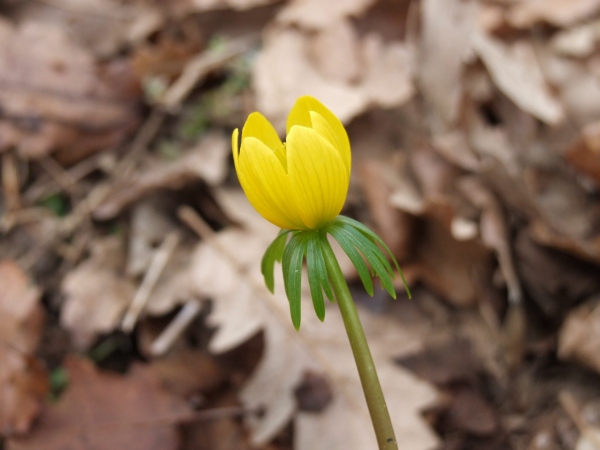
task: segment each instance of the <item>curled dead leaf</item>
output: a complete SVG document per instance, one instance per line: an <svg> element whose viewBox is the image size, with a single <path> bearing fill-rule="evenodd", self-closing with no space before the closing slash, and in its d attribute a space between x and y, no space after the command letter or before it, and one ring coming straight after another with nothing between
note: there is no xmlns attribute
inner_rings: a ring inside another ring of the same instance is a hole
<svg viewBox="0 0 600 450"><path fill-rule="evenodd" d="M559 332L558 349L558 357L565 360L574 360L600 373L600 299L596 298L592 298L571 311L568 315Z"/></svg>
<svg viewBox="0 0 600 450"><path fill-rule="evenodd" d="M506 45L500 41L480 32L472 34L472 45L478 56L484 63L497 87L518 106L546 123L556 125L564 119L564 113L562 105L552 96L538 62L538 59L531 44L525 41L520 41L511 46Z"/></svg>
<svg viewBox="0 0 600 450"><path fill-rule="evenodd" d="M510 10L508 14L508 21L514 26L521 28L527 28L542 21L550 23L557 26L567 26L592 15L600 9L600 2L597 0L530 0L515 3Z"/></svg>
<svg viewBox="0 0 600 450"><path fill-rule="evenodd" d="M150 369L139 364L132 367L126 376L98 371L91 362L73 357L66 359L65 366L69 375L69 386L58 402L46 408L37 427L27 437L11 439L8 443L8 450L30 450L43 448L47 450L55 450L67 448L81 450L92 448L100 450L128 449L137 450L175 450L179 448L179 437L176 424L192 417L192 412L185 401L163 390L158 379L154 375Z"/></svg>
<svg viewBox="0 0 600 450"><path fill-rule="evenodd" d="M297 25L309 29L324 29L334 25L338 20L353 16L358 16L369 8L376 0L340 0L324 3L319 0L294 0L287 5L279 14L277 20L283 23Z"/></svg>
<svg viewBox="0 0 600 450"><path fill-rule="evenodd" d="M73 163L93 152L121 142L139 123L136 103L140 92L127 64L118 61L103 68L97 66L91 54L74 42L70 40L57 28L30 24L15 28L0 20L0 84L4 87L0 92L0 106L3 112L0 122L0 151L15 146L25 157L40 157L60 148L58 159L65 163Z"/></svg>
<svg viewBox="0 0 600 450"><path fill-rule="evenodd" d="M36 287L31 285L27 276L12 260L0 261L0 332L0 402L0 435L8 436L26 433L40 412L48 389L48 376L43 366L34 356L41 337L45 315L40 302L41 291Z"/></svg>
<svg viewBox="0 0 600 450"><path fill-rule="evenodd" d="M423 21L422 41L419 55L418 84L425 98L432 104L438 119L443 127L447 127L453 124L457 117L460 105L462 90L462 75L466 56L470 50L470 40L476 23L477 3L472 1L464 2L457 0L425 0L422 7Z"/></svg>
<svg viewBox="0 0 600 450"><path fill-rule="evenodd" d="M135 287L132 281L123 276L123 271L125 264L125 259L122 239L116 236L110 236L103 239L97 240L92 250L92 256L80 264L64 277L61 286L66 298L61 311L61 325L69 330L76 346L80 348L88 348L99 334L110 332L117 327L126 308L133 298L135 291Z"/></svg>
<svg viewBox="0 0 600 450"><path fill-rule="evenodd" d="M581 138L572 146L568 149L565 155L565 160L579 171L589 176L600 186L600 122L596 122L585 127L582 131Z"/></svg>

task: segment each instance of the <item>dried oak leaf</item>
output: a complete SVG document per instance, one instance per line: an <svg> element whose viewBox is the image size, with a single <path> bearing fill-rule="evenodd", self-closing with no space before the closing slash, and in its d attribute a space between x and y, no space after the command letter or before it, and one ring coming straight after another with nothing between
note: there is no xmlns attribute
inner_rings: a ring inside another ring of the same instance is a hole
<svg viewBox="0 0 600 450"><path fill-rule="evenodd" d="M465 307L474 305L482 288L490 281L495 263L492 253L478 239L458 240L453 236L447 218L453 214L450 207L442 204L430 203L425 211L420 223L416 228L420 230L413 260L405 264L405 272L407 277L419 279L439 293L453 305Z"/></svg>
<svg viewBox="0 0 600 450"><path fill-rule="evenodd" d="M69 386L58 402L47 407L31 434L23 438L9 440L6 450L61 449L82 450L86 449L105 450L123 449L136 450L175 450L179 448L179 438L176 425L192 416L192 412L185 401L164 391L159 380L155 377L150 369L141 365L134 365L126 376L98 371L91 362L69 356L65 363L70 382Z"/></svg>
<svg viewBox="0 0 600 450"><path fill-rule="evenodd" d="M406 355L396 359L398 364L410 370L419 377L439 386L445 387L454 383L475 382L477 375L482 369L482 365L470 340L462 336L454 336L439 342L433 341L426 346L424 350L418 353Z"/></svg>
<svg viewBox="0 0 600 450"><path fill-rule="evenodd" d="M208 184L212 186L222 183L227 174L227 159L230 154L228 139L222 133L210 133L201 140L192 148L183 154L181 158L169 164L165 164L164 160L153 160L128 178L120 181L113 189L112 194L94 210L94 217L101 220L105 220L113 218L125 208L151 193L161 190L174 190L181 189L187 184L203 180Z"/></svg>
<svg viewBox="0 0 600 450"><path fill-rule="evenodd" d="M581 137L575 144L568 149L565 155L565 160L579 171L589 176L600 186L600 122L596 122L587 126L582 130Z"/></svg>
<svg viewBox="0 0 600 450"><path fill-rule="evenodd" d="M168 16L180 17L200 12L215 11L225 11L229 10L240 11L247 11L259 7L271 4L278 0L172 0L168 2L154 2L156 7L161 9L161 15Z"/></svg>
<svg viewBox="0 0 600 450"><path fill-rule="evenodd" d="M600 120L600 87L597 82L597 77L590 62L580 60L576 58L563 57L542 47L536 56L542 65L545 78L552 85L558 96L569 119L578 129Z"/></svg>
<svg viewBox="0 0 600 450"><path fill-rule="evenodd" d="M332 110L343 122L347 122L373 105L388 108L402 105L413 96L414 50L400 41L385 42L376 34L368 34L361 40L356 37L355 30L345 25L338 24L330 30L311 34L292 28L278 28L270 30L265 37L265 44L253 68L253 77L257 99L257 105L279 130L284 130L287 113L299 96L309 94L318 98ZM352 83L324 62L329 59L338 61L343 56L351 71L358 59L361 69ZM355 34L343 39L341 50L333 45L322 45L324 39L330 39L327 35L337 29L345 27L344 33Z"/></svg>
<svg viewBox="0 0 600 450"><path fill-rule="evenodd" d="M293 0L279 13L278 20L287 24L293 24L310 29L324 29L331 26L339 20L351 16L358 16L365 12L371 5L375 3L375 0L340 0L329 2L323 2L319 0Z"/></svg>
<svg viewBox="0 0 600 450"><path fill-rule="evenodd" d="M567 360L574 360L600 373L600 306L599 299L597 298L586 302L571 311L562 326L559 333L558 348L558 355L560 359Z"/></svg>
<svg viewBox="0 0 600 450"><path fill-rule="evenodd" d="M112 331L118 325L124 311L133 298L135 291L134 283L123 275L125 263L125 259L122 240L114 235L106 238L97 240L92 250L92 256L83 262L65 276L60 287L67 298L61 310L61 325L70 331L75 344L80 348L86 348L93 343L98 334Z"/></svg>
<svg viewBox="0 0 600 450"><path fill-rule="evenodd" d="M2 113L0 121L0 151L16 146L21 154L27 157L41 157L60 148L57 158L65 163L73 163L89 154L109 146L118 144L132 131L138 122L136 103L139 95L139 89L127 63L116 61L103 67L97 66L92 54L67 37L59 28L30 23L16 28L4 21L0 21L0 106Z"/></svg>
<svg viewBox="0 0 600 450"><path fill-rule="evenodd" d="M498 40L480 32L472 34L472 44L475 51L488 70L492 79L497 87L501 91L524 111L528 112L539 119L551 125L556 125L564 120L565 115L562 105L553 97L544 77L532 44L525 41L519 41L509 47Z"/></svg>
<svg viewBox="0 0 600 450"><path fill-rule="evenodd" d="M105 60L115 55L134 40L135 32L139 29L141 24L149 21L153 11L147 2L121 2L117 0L90 0L83 2L59 0L59 3L36 2L15 2L10 15L11 19L20 24L30 23L34 26L41 24L63 30L69 39L88 49L99 58Z"/></svg>
<svg viewBox="0 0 600 450"><path fill-rule="evenodd" d="M42 332L44 317L44 312L39 302L41 293L39 289L31 285L27 276L14 262L6 260L0 262L0 335L0 434L9 436L15 433L24 433L28 431L33 421L39 413L48 390L48 381L47 374L41 365L34 357Z"/></svg>
<svg viewBox="0 0 600 450"><path fill-rule="evenodd" d="M529 232L524 230L519 232L514 241L515 265L524 288L528 294L540 307L545 315L555 320L562 320L571 305L594 294L600 290L600 280L597 265L588 263L569 254L537 243L534 236Z"/></svg>
<svg viewBox="0 0 600 450"><path fill-rule="evenodd" d="M463 2L459 0L425 0L422 5L423 23L422 40L419 58L419 86L425 97L432 105L435 111L443 123L450 125L455 121L459 112L462 93L462 84L461 80L466 53L470 50L470 42L476 21L477 6L475 2Z"/></svg>
<svg viewBox="0 0 600 450"><path fill-rule="evenodd" d="M276 128L282 130L285 126L285 119L289 110L299 96L308 93L318 98L325 104L344 122L357 115L365 109L365 97L355 87L335 79L329 79L319 72L308 56L310 43L301 31L291 29L269 31L265 37L263 50L258 56L253 67L253 77L257 101L257 106L274 124Z"/></svg>
<svg viewBox="0 0 600 450"><path fill-rule="evenodd" d="M417 223L413 225L412 252L403 269L409 279L419 279L439 293L455 306L469 306L475 304L482 287L489 283L494 265L493 255L472 232L456 234L456 205L457 201L456 184L460 179L461 171L427 147L421 147L410 154L410 166L421 191L421 203L401 201L410 186L397 184L390 198L393 205L418 217ZM413 209L411 203L419 206Z"/></svg>
<svg viewBox="0 0 600 450"><path fill-rule="evenodd" d="M224 379L224 375L223 371L213 357L206 353L186 348L180 348L173 351L161 358L156 359L151 362L150 367L153 372L162 382L166 389L177 394L183 398L188 398L197 393L206 393L212 391L222 383Z"/></svg>
<svg viewBox="0 0 600 450"><path fill-rule="evenodd" d="M528 28L539 22L547 22L557 26L564 27L581 20L586 19L600 10L600 1L596 0L529 0L527 1L515 2L508 14L508 21L514 26L520 28Z"/></svg>

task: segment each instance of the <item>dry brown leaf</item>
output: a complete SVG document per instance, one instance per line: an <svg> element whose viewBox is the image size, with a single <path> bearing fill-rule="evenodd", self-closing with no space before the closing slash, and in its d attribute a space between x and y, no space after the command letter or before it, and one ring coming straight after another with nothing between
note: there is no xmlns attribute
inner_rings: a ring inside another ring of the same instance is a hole
<svg viewBox="0 0 600 450"><path fill-rule="evenodd" d="M581 138L574 145L569 148L565 154L565 160L579 171L589 176L600 186L600 122L596 122L584 128L581 133Z"/></svg>
<svg viewBox="0 0 600 450"><path fill-rule="evenodd" d="M112 189L113 193L101 204L94 211L94 216L99 219L105 220L116 217L122 210L150 193L163 189L177 190L188 184L202 180L211 185L215 185L223 181L227 173L227 159L229 155L229 141L223 134L215 132L207 135L196 145L175 162L167 164L162 160L153 160L126 180L122 180Z"/></svg>
<svg viewBox="0 0 600 450"><path fill-rule="evenodd" d="M423 24L422 38L419 56L418 83L422 93L432 105L441 123L444 128L453 124L457 117L462 95L462 83L461 79L466 57L470 51L471 35L476 24L477 12L477 3L473 1L464 2L459 0L427 0L422 4Z"/></svg>
<svg viewBox="0 0 600 450"><path fill-rule="evenodd" d="M324 375L333 389L333 401L320 414L297 412L296 417L295 450L311 450L373 447L375 441L355 366L340 315L331 304L324 324L318 321L308 298L304 297L302 327L299 334L294 330L289 319L288 303L283 293L282 279L279 272L276 281L276 295L271 295L264 286L260 272L260 259L269 242L276 234L276 229L263 221L239 192L234 194L220 191L218 198L228 214L248 227L244 230L226 230L217 236L218 245L229 254L229 258L214 247L200 248L192 268L198 291L204 295L212 294L214 305L209 321L219 329L210 346L213 351L223 351L241 342L260 329L265 331L265 355L241 393L245 405L251 408L266 407L265 416L249 418L255 444L267 442L290 420L297 407L294 389L303 378L306 371ZM403 350L397 344L412 345L418 339L411 330L404 330L386 317L376 317L366 312L361 312L392 415L398 439L406 449L425 449L435 445L436 439L423 423L418 411L435 400L435 391L393 365L390 352L397 354Z"/></svg>
<svg viewBox="0 0 600 450"><path fill-rule="evenodd" d="M179 225L172 219L173 213L173 201L172 197L155 195L147 197L133 206L131 218L131 229L127 259L127 274L134 276L140 276L148 272L154 259L160 250L160 246L165 240L165 236L171 233L177 233ZM184 242L176 246L169 255L167 264L163 269L151 290L144 306L144 312L154 316L166 314L181 304L190 299L190 282L187 271L191 260L193 247Z"/></svg>
<svg viewBox="0 0 600 450"><path fill-rule="evenodd" d="M237 267L214 246L203 243L196 249L191 263L190 278L196 294L199 298L209 298L213 300L213 308L207 322L217 328L209 345L210 352L221 353L230 350L244 342L261 329L262 321L262 306L251 286L238 272L255 267L257 255L261 255L277 234L278 229L261 218L253 209L241 192L234 192L218 190L217 195L220 204L232 219L247 226L245 230L229 229L219 233L219 243L229 249L234 249L235 260Z"/></svg>
<svg viewBox="0 0 600 450"><path fill-rule="evenodd" d="M330 26L318 31L315 37L310 44L310 52L320 73L326 78L344 83L349 83L357 79L361 73L361 62L359 58L358 45L358 35L352 23L348 20L338 20Z"/></svg>
<svg viewBox="0 0 600 450"><path fill-rule="evenodd" d="M58 402L47 407L35 429L27 437L20 439L11 439L8 443L7 450L27 450L38 449L53 450L63 449L84 450L92 448L99 450L129 449L134 450L175 450L179 448L178 423L192 416L192 412L186 402L175 396L164 391L150 369L141 365L133 365L127 376L110 373L99 372L91 362L71 357L66 360L65 365L69 375L69 386Z"/></svg>
<svg viewBox="0 0 600 450"><path fill-rule="evenodd" d="M36 287L31 285L27 275L11 260L0 261L0 334L0 405L0 435L9 436L27 432L40 411L48 391L48 376L40 362L34 356L41 337L44 319L44 311L40 303L41 291Z"/></svg>
<svg viewBox="0 0 600 450"><path fill-rule="evenodd" d="M489 283L494 264L491 252L482 245L477 239L457 240L452 234L448 225L444 225L449 212L447 206L430 204L424 214L421 224L416 227L419 231L419 242L415 244L415 252L411 261L405 264L405 270L407 277L413 277L419 279L436 291L453 304L462 307L474 305L477 301L479 293L484 285Z"/></svg>
<svg viewBox="0 0 600 450"><path fill-rule="evenodd" d="M222 417L218 420L204 421L196 422L185 428L185 441L181 449L182 450L253 450L248 442L247 433L242 423L235 417ZM221 408L238 408L239 402L234 392L230 392L220 396L218 400L214 405L217 411ZM277 450L278 446L275 445L262 447L261 450Z"/></svg>
<svg viewBox="0 0 600 450"><path fill-rule="evenodd" d="M248 407L268 407L263 418L249 418L254 434L253 440L258 443L266 442L276 435L288 423L296 409L294 389L301 379L305 369L318 369L303 346L289 337L293 329L285 326L278 317L268 310L268 306L261 299L271 295L260 285L252 284L242 273L249 269L255 278L261 255L277 233L277 229L265 221L254 211L241 192L231 193L220 190L220 203L234 220L246 225L246 230L227 229L218 235L218 244L231 253L230 259L213 245L201 244L196 252L191 267L190 276L196 288L198 297L213 299L213 307L207 322L217 329L209 344L209 349L215 353L225 352L241 344L262 329L267 329L263 362L253 375L254 388L246 388L242 395L250 396L245 402ZM281 343L286 343L285 351L281 352Z"/></svg>
<svg viewBox="0 0 600 450"><path fill-rule="evenodd" d="M522 175L530 195L543 222L560 234L572 239L583 240L597 235L597 229L596 225L600 220L600 207L591 195L581 186L577 183L571 174L564 174L557 171L549 171L529 169Z"/></svg>
<svg viewBox="0 0 600 450"><path fill-rule="evenodd" d="M332 26L341 19L359 16L375 3L375 0L339 0L327 2L323 2L319 0L293 0L280 12L277 19L281 22L289 25L293 24L310 29L324 29Z"/></svg>
<svg viewBox="0 0 600 450"><path fill-rule="evenodd" d="M126 308L133 298L135 291L134 283L124 276L125 258L122 239L115 235L95 240L91 257L80 264L66 275L62 281L61 288L66 298L61 310L61 325L70 332L76 346L83 349L89 347L99 334L109 332L117 327Z"/></svg>
<svg viewBox="0 0 600 450"><path fill-rule="evenodd" d="M374 224L374 230L385 241L399 261L403 261L410 257L413 250L412 243L416 222L414 217L408 213L406 208L399 208L398 204L404 204L412 213L419 208L411 208L413 204L418 204L420 199L413 196L417 196L416 187L413 191L405 173L400 176L391 163L385 160L378 160L374 158L358 162L357 167L358 177L365 195Z"/></svg>
<svg viewBox="0 0 600 450"><path fill-rule="evenodd" d="M221 384L224 380L224 376L223 372L213 357L204 352L183 348L171 352L163 358L155 359L150 363L150 368L168 390L177 394L184 398L188 398L194 394L203 393L207 393L213 390Z"/></svg>
<svg viewBox="0 0 600 450"><path fill-rule="evenodd" d="M600 39L600 21L597 20L569 28L556 34L549 43L557 53L567 56L576 57L585 57L590 56L593 52L597 43Z"/></svg>
<svg viewBox="0 0 600 450"><path fill-rule="evenodd" d="M147 303L144 308L144 314L155 316L163 315L168 313L178 306L185 303L190 300L192 289L191 280L189 279L188 270L193 255L190 248L185 245L180 245L173 253L170 257L167 265L159 277L148 298Z"/></svg>
<svg viewBox="0 0 600 450"><path fill-rule="evenodd" d="M195 33L192 37L184 36L188 39L176 39L172 36L168 35L164 36L160 34L159 39L156 43L143 45L136 49L135 53L132 57L132 65L137 75L142 79L153 76L162 76L168 78L180 74L189 59L196 55L202 48L202 44L199 33Z"/></svg>
<svg viewBox="0 0 600 450"><path fill-rule="evenodd" d="M516 2L508 13L508 21L514 26L520 28L527 28L539 22L544 21L554 25L563 27L571 25L576 22L587 18L596 13L600 8L600 1L596 0L525 0L527 1Z"/></svg>
<svg viewBox="0 0 600 450"><path fill-rule="evenodd" d="M460 181L460 188L464 195L475 205L481 209L481 213L479 226L482 240L489 247L495 250L501 271L508 288L509 301L519 303L522 301L522 291L519 279L515 268L509 235L507 219L500 203L494 194L475 177L466 177Z"/></svg>
<svg viewBox="0 0 600 450"><path fill-rule="evenodd" d="M278 0L177 0L175 3L180 10L185 10L185 12L218 10L226 8L229 8L242 11L272 3Z"/></svg>
<svg viewBox="0 0 600 450"><path fill-rule="evenodd" d="M413 78L415 62L414 49L402 43L396 41L385 43L378 34L372 33L365 36L361 46L363 60L365 65L364 74L359 86L371 103L384 108L396 107L405 103L415 94L415 88L413 84Z"/></svg>
<svg viewBox="0 0 600 450"><path fill-rule="evenodd" d="M449 163L429 148L422 147L410 153L410 169L420 187L415 186L405 172L402 181L391 180L388 188L392 189L388 203L401 210L416 217L408 231L410 235L404 239L412 245L403 268L409 280L421 280L454 304L461 306L473 305L477 299L477 295L483 284L488 283L493 266L493 259L491 253L476 237L476 233L469 232L458 237L452 234L457 231L455 221L457 215L455 209L456 191L455 186L461 175L461 171ZM391 177L385 175L380 176L381 182L386 182Z"/></svg>
<svg viewBox="0 0 600 450"><path fill-rule="evenodd" d="M454 389L452 393L453 397L448 409L445 413L447 422L447 426L455 430L465 432L479 436L493 435L499 429L499 421L496 412L490 403L484 398L482 394L471 387L460 386Z"/></svg>
<svg viewBox="0 0 600 450"><path fill-rule="evenodd" d="M600 303L598 299L590 299L569 313L559 332L558 347L558 355L560 359L576 361L600 373Z"/></svg>
<svg viewBox="0 0 600 450"><path fill-rule="evenodd" d="M541 51L539 56L546 78L556 89L570 121L579 128L600 120L600 87L597 81L597 77L592 71L590 65L573 58L560 57L548 51Z"/></svg>
<svg viewBox="0 0 600 450"><path fill-rule="evenodd" d="M304 309L311 320L304 320L302 332L306 334L312 347L320 350L321 364L327 369L325 373L334 389L334 400L321 414L300 413L297 418L296 450L338 449L353 448L358 449L375 448L375 443L354 362L340 316L335 305L330 305L325 323L320 323L312 313L310 304L304 303ZM359 312L369 342L390 413L400 449L428 449L436 446L437 439L422 419L420 412L436 403L437 396L431 385L416 379L406 371L400 369L392 362L392 358L419 344L424 338L423 330L402 326L386 315L375 315L362 308ZM286 351L285 346L280 343L280 352Z"/></svg>
<svg viewBox="0 0 600 450"><path fill-rule="evenodd" d="M562 106L551 94L538 63L537 57L531 44L525 41L518 41L510 47L500 41L480 32L472 33L472 45L478 56L484 63L497 87L501 91L523 110L528 112L546 123L556 125L564 119L564 112Z"/></svg>
<svg viewBox="0 0 600 450"><path fill-rule="evenodd" d="M437 135L433 137L432 146L440 155L456 166L472 172L477 172L480 166L480 160L469 144L468 138L466 134L463 130L454 130L451 132Z"/></svg>
<svg viewBox="0 0 600 450"><path fill-rule="evenodd" d="M352 59L354 54L358 54L363 66L359 77L349 84L351 77L340 76L338 72L323 64L324 59L338 60L340 56L337 48L331 45L327 46L320 45L324 31L315 36L292 28L273 28L265 36L263 50L259 55L253 68L253 78L257 99L257 108L267 116L278 130L283 131L288 113L298 97L308 94L318 98L339 117L342 122L347 122L371 106L394 107L403 104L411 98L414 93L413 79L414 65L414 52L412 48L398 41L384 43L377 34L369 34L361 41L348 40L345 45L346 58ZM310 56L315 54L314 46L319 46L316 62ZM350 63L350 75L354 75L352 65ZM356 48L348 48L354 43ZM342 27L347 25L335 25Z"/></svg>
<svg viewBox="0 0 600 450"><path fill-rule="evenodd" d="M575 302L586 298L600 290L600 279L597 275L598 271L597 266L583 261L568 254L549 247L538 245L532 238L527 231L520 231L514 240L515 263L524 289L528 294L540 307L545 315L555 320L561 320L570 306Z"/></svg>
<svg viewBox="0 0 600 450"><path fill-rule="evenodd" d="M578 393L573 389L564 389L558 395L558 399L562 408L568 415L579 433L576 443L573 441L573 447L577 450L597 450L600 446L600 430L597 419L599 406L594 392L587 396Z"/></svg>
<svg viewBox="0 0 600 450"><path fill-rule="evenodd" d="M416 354L410 354L397 359L398 363L412 372L417 376L438 386L449 386L454 383L474 382L482 367L481 362L475 354L472 343L466 337L453 337L430 342L422 351Z"/></svg>
<svg viewBox="0 0 600 450"><path fill-rule="evenodd" d="M69 39L90 50L99 58L106 59L112 57L127 44L131 42L131 27L147 18L154 11L144 2L129 2L125 3L114 0L89 0L85 2L80 2L76 0L54 0L50 2L21 2L16 8L12 10L10 15L17 23L37 26L42 23L62 30ZM102 35L102 39L97 38Z"/></svg>
<svg viewBox="0 0 600 450"><path fill-rule="evenodd" d="M446 204L450 204L449 199L455 190L455 185L462 174L460 170L451 164L430 148L426 146L421 146L412 150L408 158L409 166L417 182L420 191L425 201L439 201Z"/></svg>
<svg viewBox="0 0 600 450"><path fill-rule="evenodd" d="M541 220L537 219L532 221L529 226L528 231L535 242L544 246L561 250L567 253L575 256L585 261L596 263L600 263L600 235L597 234L586 239L578 239L564 235L551 228L548 224Z"/></svg>
<svg viewBox="0 0 600 450"><path fill-rule="evenodd" d="M492 159L499 161L504 167L508 173L515 177L519 175L521 166L515 146L510 141L510 135L507 129L502 126L492 126L486 123L480 113L469 107L466 113L466 132L468 136L469 147L479 156L479 160L483 163L487 163Z"/></svg>
<svg viewBox="0 0 600 450"><path fill-rule="evenodd" d="M128 244L127 267L127 274L136 277L141 276L148 268L156 251L156 249L168 234L176 229L177 225L168 215L165 205L168 199L150 197L137 202L132 208L131 212L130 229L130 236Z"/></svg>
<svg viewBox="0 0 600 450"><path fill-rule="evenodd" d="M139 120L136 107L139 91L126 63L116 62L103 68L97 67L92 56L75 42L71 41L57 28L45 27L39 23L26 25L17 29L0 20L0 82L3 86L0 96L0 103L3 113L0 123L0 150L15 146L23 156L38 157L60 148L59 159L66 163L72 163L97 150L120 143L134 128Z"/></svg>
<svg viewBox="0 0 600 450"><path fill-rule="evenodd" d="M353 87L347 84L325 78L314 66L308 57L310 49L306 36L302 32L291 29L270 31L264 38L264 46L253 67L253 79L257 100L257 108L270 119L278 130L284 130L287 114L299 96L309 94L314 96L330 108L344 123L364 110L366 103L364 96Z"/></svg>

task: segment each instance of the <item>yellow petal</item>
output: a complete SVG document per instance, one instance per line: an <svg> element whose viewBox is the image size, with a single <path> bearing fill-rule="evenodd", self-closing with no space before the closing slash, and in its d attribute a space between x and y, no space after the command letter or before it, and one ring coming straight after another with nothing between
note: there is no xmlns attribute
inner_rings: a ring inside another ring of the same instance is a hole
<svg viewBox="0 0 600 450"><path fill-rule="evenodd" d="M288 117L286 125L286 132L289 133L294 124L316 129L316 125L311 116L310 112L316 112L326 121L335 137L335 141L339 143L339 147L333 144L339 151L349 170L351 167L351 155L349 138L343 125L339 119L326 107L318 100L310 96L303 96L297 100ZM322 131L316 130L320 133Z"/></svg>
<svg viewBox="0 0 600 450"><path fill-rule="evenodd" d="M281 163L273 151L255 137L243 138L239 159L237 172L240 183L250 202L263 217L280 228L291 229L303 229L307 228L296 211L296 205L289 200L292 196L292 188L288 177Z"/></svg>
<svg viewBox="0 0 600 450"><path fill-rule="evenodd" d="M274 151L284 168L287 170L287 163L285 153L285 148L275 129L267 119L261 114L257 112L253 112L249 116L242 130L242 142L248 137L254 137L265 144L269 148Z"/></svg>
<svg viewBox="0 0 600 450"><path fill-rule="evenodd" d="M310 115L312 123L312 128L320 135L332 144L339 152L346 167L349 176L351 169L351 156L349 147L347 148L347 152L345 151L344 142L339 135L335 133L329 122L328 123L322 115L314 111L310 111Z"/></svg>
<svg viewBox="0 0 600 450"><path fill-rule="evenodd" d="M302 222L310 229L315 229L323 225L337 216L341 210L345 201L349 180L349 175L344 162L338 150L328 141L312 129L301 126L293 126L288 134L287 143L288 175L292 189L293 199Z"/></svg>

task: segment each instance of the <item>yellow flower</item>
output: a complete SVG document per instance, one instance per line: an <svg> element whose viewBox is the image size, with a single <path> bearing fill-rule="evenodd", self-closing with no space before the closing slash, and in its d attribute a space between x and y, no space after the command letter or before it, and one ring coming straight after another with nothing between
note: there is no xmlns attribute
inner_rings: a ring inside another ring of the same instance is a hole
<svg viewBox="0 0 600 450"><path fill-rule="evenodd" d="M346 197L351 169L351 154L348 136L340 120L319 101L309 96L298 98L288 117L286 126L287 140L283 144L273 127L264 116L257 112L250 114L242 130L241 150L238 146L238 128L232 134L232 147L235 166L240 183L250 202L264 218L279 227L290 230L317 230L333 219L340 213Z"/></svg>

